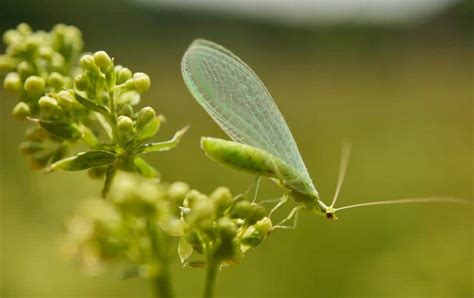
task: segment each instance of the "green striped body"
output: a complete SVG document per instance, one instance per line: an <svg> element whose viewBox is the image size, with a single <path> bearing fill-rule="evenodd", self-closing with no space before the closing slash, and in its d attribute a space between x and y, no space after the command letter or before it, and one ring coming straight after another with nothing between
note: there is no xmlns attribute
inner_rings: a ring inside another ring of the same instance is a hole
<svg viewBox="0 0 474 298"><path fill-rule="evenodd" d="M279 185L288 191L291 196L298 202L304 203L308 207L312 209L316 206L319 206L318 201L318 194L312 190L313 188L291 167L280 159L269 153L261 149L236 142L216 138L206 137L201 138L201 147L209 158L219 163L237 170L246 172L255 175L271 178Z"/></svg>

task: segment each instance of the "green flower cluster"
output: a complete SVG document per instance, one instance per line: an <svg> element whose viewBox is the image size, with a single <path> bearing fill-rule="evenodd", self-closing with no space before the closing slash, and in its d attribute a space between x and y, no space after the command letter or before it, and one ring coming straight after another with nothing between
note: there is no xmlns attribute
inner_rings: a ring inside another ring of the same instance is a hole
<svg viewBox="0 0 474 298"><path fill-rule="evenodd" d="M20 24L16 29L7 31L4 35L6 53L0 56L0 70L5 72L3 88L18 95L19 101L13 109L13 116L30 121L31 125L26 132L26 140L20 144L20 151L29 157L34 169L75 171L86 170L92 178L105 178L101 198L86 200L67 222L61 248L64 255L73 260L88 274L100 273L105 265L112 262L128 263L124 275L150 278L155 285L158 297L174 297L169 276L171 258L176 251L184 266L207 267L205 297L211 297L217 270L223 266L239 263L245 253L260 244L274 227L264 207L248 200L245 195L233 196L228 188L220 187L208 195L193 190L184 182L167 183L160 181L158 171L140 156L146 153L170 150L178 144L187 128L177 131L172 139L162 142L149 142L157 133L165 118L150 107L137 107L152 84L148 75L117 64L105 51L82 53L83 42L81 32L74 26L57 25L49 32L33 31L27 24ZM73 154L74 149L84 147L88 150ZM192 259L193 252L202 256Z"/></svg>
<svg viewBox="0 0 474 298"><path fill-rule="evenodd" d="M3 36L3 40L6 46L6 53L0 56L0 71L8 72L2 84L6 90L18 93L20 101L13 110L14 117L22 118L39 115L40 111L39 100L42 96L50 92L58 92L67 87L72 87L72 81L71 77L75 70L75 64L83 48L83 42L81 33L75 26L56 25L51 32L39 31L35 32L25 23L19 25L14 29L6 31ZM47 105L45 98L42 104Z"/></svg>
<svg viewBox="0 0 474 298"><path fill-rule="evenodd" d="M169 150L177 145L186 129L178 131L172 139L165 142L151 143L147 141L156 135L164 118L151 107L136 108L143 94L150 88L151 82L147 74L140 72L133 73L129 68L114 64L114 59L102 50L91 54L81 54L83 44L81 33L75 26L57 25L49 32L39 31L33 32L27 24L20 24L17 29L7 31L4 35L6 53L0 57L0 70L7 72L3 84L6 90L16 92L19 97L19 102L13 109L13 115L17 118L30 120L34 126L27 131L26 140L20 146L21 152L30 157L32 167L36 169L77 171L89 169L92 177L107 176L104 191L106 193L114 175L117 170L140 173L144 177L158 177L158 172L138 155L149 152ZM65 158L74 146L81 143L86 144L91 150Z"/></svg>
<svg viewBox="0 0 474 298"><path fill-rule="evenodd" d="M233 197L229 189L225 187L219 187L208 196L192 189L187 195L183 203L182 212L182 218L185 224L184 234L180 239L178 251L182 262L195 267L208 266L221 266L239 263L244 253L251 248L258 246L269 233L272 227L272 221L266 216L267 212L264 207L258 204L249 202L245 196L241 195ZM205 261L186 262L191 255L193 251L204 255Z"/></svg>
<svg viewBox="0 0 474 298"><path fill-rule="evenodd" d="M64 238L62 249L64 255L76 261L83 270L90 274L96 274L109 262L125 261L129 265L124 275L131 276L152 277L165 268L173 248L171 238L179 238L178 253L183 264L195 267L204 267L210 264L221 266L238 263L248 249L259 245L271 230L272 224L264 208L257 204L251 203L242 196L234 198L227 188L219 187L208 196L193 190L184 182L177 182L170 184L162 183L133 174L123 173L117 176L106 199L91 199L84 202L73 217L67 222L67 232ZM205 261L187 261L194 251L205 256Z"/></svg>

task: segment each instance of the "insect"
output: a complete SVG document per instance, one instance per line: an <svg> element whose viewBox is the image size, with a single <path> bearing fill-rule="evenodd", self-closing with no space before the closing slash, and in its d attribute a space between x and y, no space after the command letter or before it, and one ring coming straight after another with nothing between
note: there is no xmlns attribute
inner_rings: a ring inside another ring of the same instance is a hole
<svg viewBox="0 0 474 298"><path fill-rule="evenodd" d="M335 208L335 204L344 179L350 150L349 146L343 147L338 181L335 194L330 205L326 205L321 199L316 188L309 175L290 130L276 104L265 86L252 69L233 53L221 46L207 40L197 39L189 47L182 58L182 73L186 86L198 102L233 141L207 137L201 138L201 147L209 158L229 167L256 175L270 178L285 190L286 194L277 206L285 202L287 197L293 198L299 205L290 212L289 219L302 208L306 208L332 219L336 218L335 213L339 210L372 205L442 201L456 202L460 199L434 197L372 202Z"/></svg>

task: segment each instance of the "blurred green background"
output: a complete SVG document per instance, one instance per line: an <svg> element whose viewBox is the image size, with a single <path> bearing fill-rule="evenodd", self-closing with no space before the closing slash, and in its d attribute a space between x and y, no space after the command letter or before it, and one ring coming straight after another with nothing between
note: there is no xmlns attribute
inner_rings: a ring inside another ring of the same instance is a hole
<svg viewBox="0 0 474 298"><path fill-rule="evenodd" d="M180 58L193 38L203 37L224 45L235 52L257 72L272 93L293 132L309 171L326 203L332 196L336 183L340 146L345 139L353 143L353 152L345 185L340 198L340 205L377 200L439 195L473 198L473 4L469 1L453 2L427 17L404 22L384 23L360 20L287 24L269 19L162 6L152 2L98 1L7 1L0 3L0 32L27 21L36 29L49 30L57 21L78 26L83 32L87 51L105 50L116 58L116 62L150 74L153 86L142 104L153 106L169 120L159 136L167 140L177 128L189 124L193 127L178 149L148 157L168 181L182 180L205 192L225 184L236 192L245 190L254 178L220 166L205 158L198 146L200 136L225 136L191 97L180 78ZM336 223L303 212L297 230L275 232L257 249L248 254L241 265L225 268L218 277L217 297L473 297L473 224L471 207L442 204L376 207L341 212ZM0 188L1 202L1 271L0 297L151 297L149 286L144 280L120 280L114 268L100 277L88 278L60 258L57 247L64 220L84 198L98 195L101 186L82 173L56 173L48 175L30 171L27 162L17 152L26 124L13 120L9 114L15 103L14 95L0 92L1 120ZM176 261L173 270L178 297L197 297L201 293L203 270L181 267ZM260 196L266 199L278 193L278 188L266 182Z"/></svg>

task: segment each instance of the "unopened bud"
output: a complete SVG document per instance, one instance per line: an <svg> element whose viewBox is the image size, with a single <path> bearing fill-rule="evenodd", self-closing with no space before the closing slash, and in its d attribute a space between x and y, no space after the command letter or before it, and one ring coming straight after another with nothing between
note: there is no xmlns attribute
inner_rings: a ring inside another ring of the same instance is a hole
<svg viewBox="0 0 474 298"><path fill-rule="evenodd" d="M117 125L119 130L119 134L124 142L126 142L130 141L133 136L133 131L134 123L132 119L126 116L122 116L124 115L118 117Z"/></svg>
<svg viewBox="0 0 474 298"><path fill-rule="evenodd" d="M93 56L95 64L100 68L102 72L105 72L113 65L112 60L109 56L105 51L99 51L95 53L94 54Z"/></svg>
<svg viewBox="0 0 474 298"><path fill-rule="evenodd" d="M131 78L132 78L132 73L130 69L126 68L122 68L118 71L117 76L117 83L121 84L124 83Z"/></svg>
<svg viewBox="0 0 474 298"><path fill-rule="evenodd" d="M207 198L205 199L194 202L193 206L187 218L187 222L191 225L203 231L209 231L212 227L215 214L214 213L214 209L212 204Z"/></svg>
<svg viewBox="0 0 474 298"><path fill-rule="evenodd" d="M81 91L86 91L90 86L90 81L88 77L88 76L81 74L77 76L76 77L74 80L74 84L77 89Z"/></svg>
<svg viewBox="0 0 474 298"><path fill-rule="evenodd" d="M230 213L231 217L235 218L239 218L246 219L250 213L251 208L250 204L251 205L249 201L245 200L239 200L233 205Z"/></svg>
<svg viewBox="0 0 474 298"><path fill-rule="evenodd" d="M233 197L231 192L230 191L227 187L219 187L211 193L210 198L212 201L217 211L220 213L224 212L226 209L230 207L233 201Z"/></svg>
<svg viewBox="0 0 474 298"><path fill-rule="evenodd" d="M12 111L12 114L15 118L20 119L24 119L29 116L30 116L30 109L28 105L24 102L20 102L16 104Z"/></svg>
<svg viewBox="0 0 474 298"><path fill-rule="evenodd" d="M75 101L75 100L74 96L70 92L66 90L63 90L59 92L57 98L58 103L61 107L66 109L70 108L74 105Z"/></svg>
<svg viewBox="0 0 474 298"><path fill-rule="evenodd" d="M193 189L188 192L185 199L183 203L184 207L187 207L192 209L197 202L202 200L206 200L208 199L207 196L206 196L198 191Z"/></svg>
<svg viewBox="0 0 474 298"><path fill-rule="evenodd" d="M17 70L21 78L25 79L34 74L34 70L31 64L25 61L23 61L19 63L18 66Z"/></svg>
<svg viewBox="0 0 474 298"><path fill-rule="evenodd" d="M32 33L32 29L28 24L24 23L20 23L16 28L18 32L22 34L27 35Z"/></svg>
<svg viewBox="0 0 474 298"><path fill-rule="evenodd" d="M133 75L133 82L135 90L139 92L140 93L144 93L150 88L151 82L149 77L147 74L139 72L138 72Z"/></svg>
<svg viewBox="0 0 474 298"><path fill-rule="evenodd" d="M7 55L0 55L0 71L11 71L15 69L16 65L19 62L13 58Z"/></svg>
<svg viewBox="0 0 474 298"><path fill-rule="evenodd" d="M179 182L179 181L171 184L167 190L168 195L172 200L178 204L178 206L182 205L185 198L190 189L189 185L184 182Z"/></svg>
<svg viewBox="0 0 474 298"><path fill-rule="evenodd" d="M133 113L134 114L133 108L130 104L125 104L121 109L120 111L120 115L126 116L128 117L132 117Z"/></svg>
<svg viewBox="0 0 474 298"><path fill-rule="evenodd" d="M36 76L31 76L27 78L25 82L24 87L27 93L33 96L37 96L43 93L44 91L45 85L45 81L43 78Z"/></svg>
<svg viewBox="0 0 474 298"><path fill-rule="evenodd" d="M39 99L38 103L40 107L41 110L47 113L50 113L56 111L58 107L58 104L56 99L49 96L43 96Z"/></svg>
<svg viewBox="0 0 474 298"><path fill-rule="evenodd" d="M225 217L218 219L217 226L217 230L219 234L219 236L225 239L232 239L237 235L238 231L236 224L230 219L226 217Z"/></svg>
<svg viewBox="0 0 474 298"><path fill-rule="evenodd" d="M249 213L246 218L249 223L252 224L253 224L262 219L266 214L267 213L265 208L261 205L255 204L251 204L249 211Z"/></svg>
<svg viewBox="0 0 474 298"><path fill-rule="evenodd" d="M21 33L16 30L12 29L8 30L3 34L3 40L6 45L11 45L18 42L22 39L22 37Z"/></svg>
<svg viewBox="0 0 474 298"><path fill-rule="evenodd" d="M59 89L61 89L64 85L65 81L63 76L60 73L56 72L52 72L49 76L47 80L48 85L49 85L58 90Z"/></svg>
<svg viewBox="0 0 474 298"><path fill-rule="evenodd" d="M48 61L52 59L54 52L50 47L40 47L38 52L40 56L44 59L48 60Z"/></svg>
<svg viewBox="0 0 474 298"><path fill-rule="evenodd" d="M63 56L60 53L54 52L51 60L51 64L54 69L60 69L64 66L65 62L65 60Z"/></svg>
<svg viewBox="0 0 474 298"><path fill-rule="evenodd" d="M88 70L92 70L97 69L97 66L95 65L94 58L92 55L87 55L89 54L82 56L80 60L80 63L83 69Z"/></svg>
<svg viewBox="0 0 474 298"><path fill-rule="evenodd" d="M4 80L3 85L4 89L8 91L15 92L20 90L22 86L21 79L17 72L11 72L7 74Z"/></svg>
<svg viewBox="0 0 474 298"><path fill-rule="evenodd" d="M141 128L148 124L148 123L156 117L156 113L153 108L149 107L144 107L138 112L137 127L137 128Z"/></svg>

